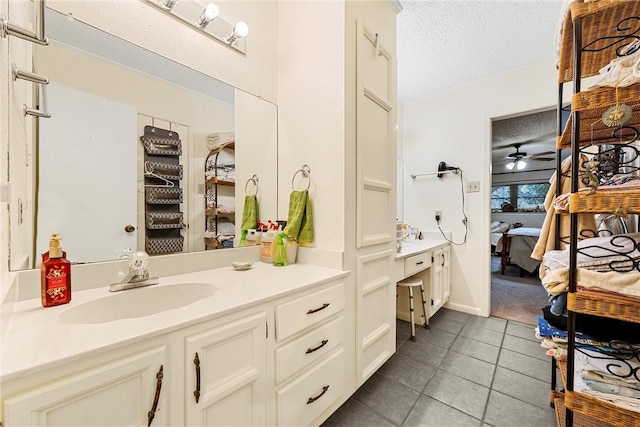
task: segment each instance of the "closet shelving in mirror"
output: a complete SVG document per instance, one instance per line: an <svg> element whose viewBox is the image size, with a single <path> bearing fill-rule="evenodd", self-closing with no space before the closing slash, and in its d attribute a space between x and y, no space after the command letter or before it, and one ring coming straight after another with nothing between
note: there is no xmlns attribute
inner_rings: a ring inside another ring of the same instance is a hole
<svg viewBox="0 0 640 427"><path fill-rule="evenodd" d="M583 372L577 372L586 360L604 359L610 374L631 382L636 389L640 389L640 349L629 346L630 356L622 351L620 345L612 341L602 348L617 348L604 356L585 356L588 352L584 346L576 341L578 315L589 315L596 319L608 318L626 322L640 323L640 298L621 288L610 289L606 292L599 290L608 283L631 281L634 286L640 286L640 260L622 249L621 242L626 241L636 253L640 248L639 240L623 235L598 238L598 245L588 247L589 241L579 236L578 219L581 214L610 214L622 217L640 213L640 190L633 188L622 189L602 186L602 178L608 174L623 174L635 178L638 174L639 153L637 147L640 136L640 82L626 86L582 88L583 78L595 76L614 59L637 52L632 43L640 41L640 1L601 0L587 3L577 1L568 4L561 37L559 62L560 106L562 102L562 83L571 82L574 90L569 121L557 141L557 150L570 149L572 157L571 174L571 192L568 205L571 227L568 252L569 257L567 305L568 313L566 374L564 364L560 364L565 393L556 399L556 406L566 405L567 412L557 411L560 425L589 425L640 426L640 412L624 407L625 403L613 394L597 394L582 385L576 391L575 386ZM598 275L586 269L585 261L602 262L603 256L597 257L589 250L610 252L632 267L623 272L613 260L607 264L609 277L601 281L599 289L583 289L588 285L587 275ZM590 174L581 170L580 159L583 154L596 161L598 179L594 187L580 190L578 182ZM610 127L605 124L605 111L623 104L629 106L632 111L627 121ZM619 373L611 366L626 366L633 361L638 368L631 367L628 375Z"/></svg>
<svg viewBox="0 0 640 427"><path fill-rule="evenodd" d="M230 140L217 145L210 151L205 160L205 229L206 233L204 238L206 249L216 249L233 247L235 215L236 211L235 204L235 141Z"/></svg>

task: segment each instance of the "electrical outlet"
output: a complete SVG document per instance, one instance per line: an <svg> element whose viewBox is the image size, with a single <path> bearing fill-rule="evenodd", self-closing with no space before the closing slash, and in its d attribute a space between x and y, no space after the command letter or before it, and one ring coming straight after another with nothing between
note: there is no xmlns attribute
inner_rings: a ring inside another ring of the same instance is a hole
<svg viewBox="0 0 640 427"><path fill-rule="evenodd" d="M479 192L480 188L480 182L478 181L472 181L467 183L467 193L475 192Z"/></svg>
<svg viewBox="0 0 640 427"><path fill-rule="evenodd" d="M435 213L435 219L438 223L442 218L442 211L440 210L436 210Z"/></svg>

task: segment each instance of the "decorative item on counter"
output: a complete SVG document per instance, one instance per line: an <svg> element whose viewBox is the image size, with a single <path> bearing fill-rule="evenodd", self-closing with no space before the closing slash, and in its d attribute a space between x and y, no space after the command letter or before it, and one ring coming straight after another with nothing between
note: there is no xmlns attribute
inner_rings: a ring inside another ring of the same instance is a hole
<svg viewBox="0 0 640 427"><path fill-rule="evenodd" d="M284 239L284 244L287 255L287 258L288 264L292 264L296 263L297 254L298 248L298 244L296 241L286 238L286 233Z"/></svg>
<svg viewBox="0 0 640 427"><path fill-rule="evenodd" d="M41 275L41 302L44 307L49 307L69 303L71 299L71 264L66 258L66 252L62 251L60 244L61 237L57 234L53 234L50 240L49 252L42 254L42 262L40 267Z"/></svg>
<svg viewBox="0 0 640 427"><path fill-rule="evenodd" d="M272 258L272 264L275 266L287 266L288 264L287 252L286 251L283 238L287 236L283 233L279 233L275 238L276 243Z"/></svg>

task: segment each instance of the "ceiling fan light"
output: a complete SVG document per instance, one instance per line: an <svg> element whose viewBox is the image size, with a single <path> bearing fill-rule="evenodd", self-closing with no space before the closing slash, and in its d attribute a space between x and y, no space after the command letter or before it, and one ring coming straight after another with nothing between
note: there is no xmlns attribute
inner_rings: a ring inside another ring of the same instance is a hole
<svg viewBox="0 0 640 427"><path fill-rule="evenodd" d="M527 163L523 160L521 159L516 162L516 164L517 170L521 170L526 167Z"/></svg>
<svg viewBox="0 0 640 427"><path fill-rule="evenodd" d="M514 168L515 164L514 162L510 162L506 164L506 168L510 170L512 170Z"/></svg>

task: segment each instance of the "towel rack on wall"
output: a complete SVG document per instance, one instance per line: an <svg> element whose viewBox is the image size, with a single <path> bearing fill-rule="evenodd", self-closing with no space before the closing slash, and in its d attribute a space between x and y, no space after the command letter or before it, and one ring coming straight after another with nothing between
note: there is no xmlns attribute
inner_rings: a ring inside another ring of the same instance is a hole
<svg viewBox="0 0 640 427"><path fill-rule="evenodd" d="M307 164L303 164L301 168L295 172L292 178L292 189L295 190L295 180L297 175L301 173L304 178L308 178L307 186L305 190L309 190L311 181L310 178L310 168Z"/></svg>
<svg viewBox="0 0 640 427"><path fill-rule="evenodd" d="M251 182L255 187L255 193L251 195L257 195L258 191L258 184L259 180L258 176L255 174L250 178L249 178L245 184L245 195L250 195L248 191L248 187Z"/></svg>
<svg viewBox="0 0 640 427"><path fill-rule="evenodd" d="M35 1L34 7L35 9L35 31L10 23L6 17L0 15L0 31L5 38L8 35L13 36L35 43L42 45L48 45L49 42L45 35L45 0Z"/></svg>

